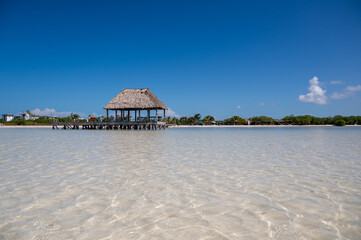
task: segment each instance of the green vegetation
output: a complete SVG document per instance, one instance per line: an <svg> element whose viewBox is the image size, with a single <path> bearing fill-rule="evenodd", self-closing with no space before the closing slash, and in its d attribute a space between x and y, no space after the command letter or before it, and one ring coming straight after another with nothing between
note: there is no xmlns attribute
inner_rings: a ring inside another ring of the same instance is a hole
<svg viewBox="0 0 361 240"><path fill-rule="evenodd" d="M227 125L246 125L247 123L248 122L244 119L238 116L233 116L233 117L226 119L224 119L224 124Z"/></svg>
<svg viewBox="0 0 361 240"><path fill-rule="evenodd" d="M204 117L202 121L203 121L204 124L212 124L215 119L213 116L208 115Z"/></svg>
<svg viewBox="0 0 361 240"><path fill-rule="evenodd" d="M266 116L260 116L258 117L253 117L251 120L251 125L270 125L274 124L274 119L271 118Z"/></svg>
<svg viewBox="0 0 361 240"><path fill-rule="evenodd" d="M290 115L278 120L274 119L270 117L264 116L258 116L248 119L251 125L333 125L340 124L339 120L345 121L345 125L361 125L361 116L342 116L338 115L333 117L316 117L309 115L302 115L298 116ZM234 116L230 118L225 119L222 121L216 121L214 117L209 115L205 117L201 120L201 114L195 114L194 116L188 117L174 118L168 117L164 119L168 124L185 125L210 125L214 124L221 125L248 125L247 120L238 116Z"/></svg>
<svg viewBox="0 0 361 240"><path fill-rule="evenodd" d="M42 118L37 118L39 119L31 120L18 119L7 122L2 122L6 125L49 125L51 124L53 120L52 119Z"/></svg>
<svg viewBox="0 0 361 240"><path fill-rule="evenodd" d="M202 120L201 114L195 114L194 116L188 117L182 117L178 118L169 116L162 120L163 121L169 124L182 125L247 125L248 121L252 125L334 125L338 126L353 125L361 125L361 116L345 116L337 115L333 117L317 117L309 115L302 115L296 116L292 115L286 116L280 120L265 116L258 116L247 119L242 118L239 116L235 116L222 120L216 120L213 116L209 115L205 116ZM39 117L38 119L30 120L18 119L7 122L0 118L0 123L7 125L50 125L55 120L44 117ZM62 118L56 118L55 121L64 122L72 122L74 121L85 122L88 120L80 119L79 115L71 113L70 116ZM110 118L106 118L102 121L108 122L115 121L114 117L110 115ZM34 115L30 115L31 117L35 117Z"/></svg>
<svg viewBox="0 0 361 240"><path fill-rule="evenodd" d="M77 114L71 113L69 117L74 120L75 120L79 119L79 115Z"/></svg>
<svg viewBox="0 0 361 240"><path fill-rule="evenodd" d="M346 124L346 122L342 119L338 119L340 120L335 121L335 126L345 126Z"/></svg>
<svg viewBox="0 0 361 240"><path fill-rule="evenodd" d="M337 115L333 117L325 117L321 118L308 115L301 116L297 116L292 115L288 116L287 116L282 119L286 124L299 125L336 125L337 120L343 120L345 123L345 125L353 125L358 124L356 125L361 125L361 116L350 116L346 117L338 115Z"/></svg>
<svg viewBox="0 0 361 240"><path fill-rule="evenodd" d="M3 123L5 125L51 125L51 123L55 120L43 117L40 116L38 119L31 120L19 119L14 120L7 122L5 122L2 118L0 122L1 123ZM67 117L61 118L56 118L56 121L63 122L70 122L74 121L85 122L87 121L84 119L79 119L79 115L75 114L74 114ZM31 115L32 118L35 115Z"/></svg>

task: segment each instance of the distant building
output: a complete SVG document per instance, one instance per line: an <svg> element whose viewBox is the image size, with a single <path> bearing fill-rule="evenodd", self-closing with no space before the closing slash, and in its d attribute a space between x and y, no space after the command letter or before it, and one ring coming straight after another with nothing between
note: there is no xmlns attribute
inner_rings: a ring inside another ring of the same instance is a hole
<svg viewBox="0 0 361 240"><path fill-rule="evenodd" d="M3 118L4 121L9 122L7 121L12 121L14 119L14 115L12 114L2 114Z"/></svg>
<svg viewBox="0 0 361 240"><path fill-rule="evenodd" d="M89 115L87 119L87 122L97 122L97 118L93 115Z"/></svg>
<svg viewBox="0 0 361 240"><path fill-rule="evenodd" d="M31 119L30 115L27 113L20 113L19 115L21 119L27 120Z"/></svg>
<svg viewBox="0 0 361 240"><path fill-rule="evenodd" d="M39 118L53 119L53 120L60 117L55 116L49 116L43 115L45 116L39 116Z"/></svg>

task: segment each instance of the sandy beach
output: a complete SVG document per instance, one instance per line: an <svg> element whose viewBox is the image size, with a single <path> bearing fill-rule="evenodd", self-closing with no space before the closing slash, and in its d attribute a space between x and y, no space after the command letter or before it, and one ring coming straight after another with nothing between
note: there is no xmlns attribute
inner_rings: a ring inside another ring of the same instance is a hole
<svg viewBox="0 0 361 240"><path fill-rule="evenodd" d="M50 125L9 125L11 126L0 125L0 128L52 128L52 126Z"/></svg>
<svg viewBox="0 0 361 240"><path fill-rule="evenodd" d="M334 125L170 125L169 128L271 128L298 127L334 127ZM347 125L344 127L361 127L361 125Z"/></svg>

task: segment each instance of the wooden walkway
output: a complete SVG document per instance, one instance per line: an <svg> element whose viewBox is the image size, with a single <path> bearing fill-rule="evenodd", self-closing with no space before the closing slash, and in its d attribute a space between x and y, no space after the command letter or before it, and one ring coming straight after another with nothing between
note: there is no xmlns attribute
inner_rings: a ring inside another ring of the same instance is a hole
<svg viewBox="0 0 361 240"><path fill-rule="evenodd" d="M52 125L52 129L102 129L109 130L107 129L122 130L132 130L130 129L139 130L150 130L165 129L168 127L166 123L162 122L53 122Z"/></svg>

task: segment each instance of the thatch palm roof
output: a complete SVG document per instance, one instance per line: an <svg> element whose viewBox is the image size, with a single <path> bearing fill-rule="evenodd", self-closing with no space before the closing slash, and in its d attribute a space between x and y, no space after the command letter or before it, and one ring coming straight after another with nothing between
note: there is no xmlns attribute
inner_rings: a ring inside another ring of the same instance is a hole
<svg viewBox="0 0 361 240"><path fill-rule="evenodd" d="M125 110L144 109L163 109L167 110L168 109L163 102L158 99L149 89L123 89L123 91L113 98L109 103L104 106L104 109L116 110L121 109Z"/></svg>

